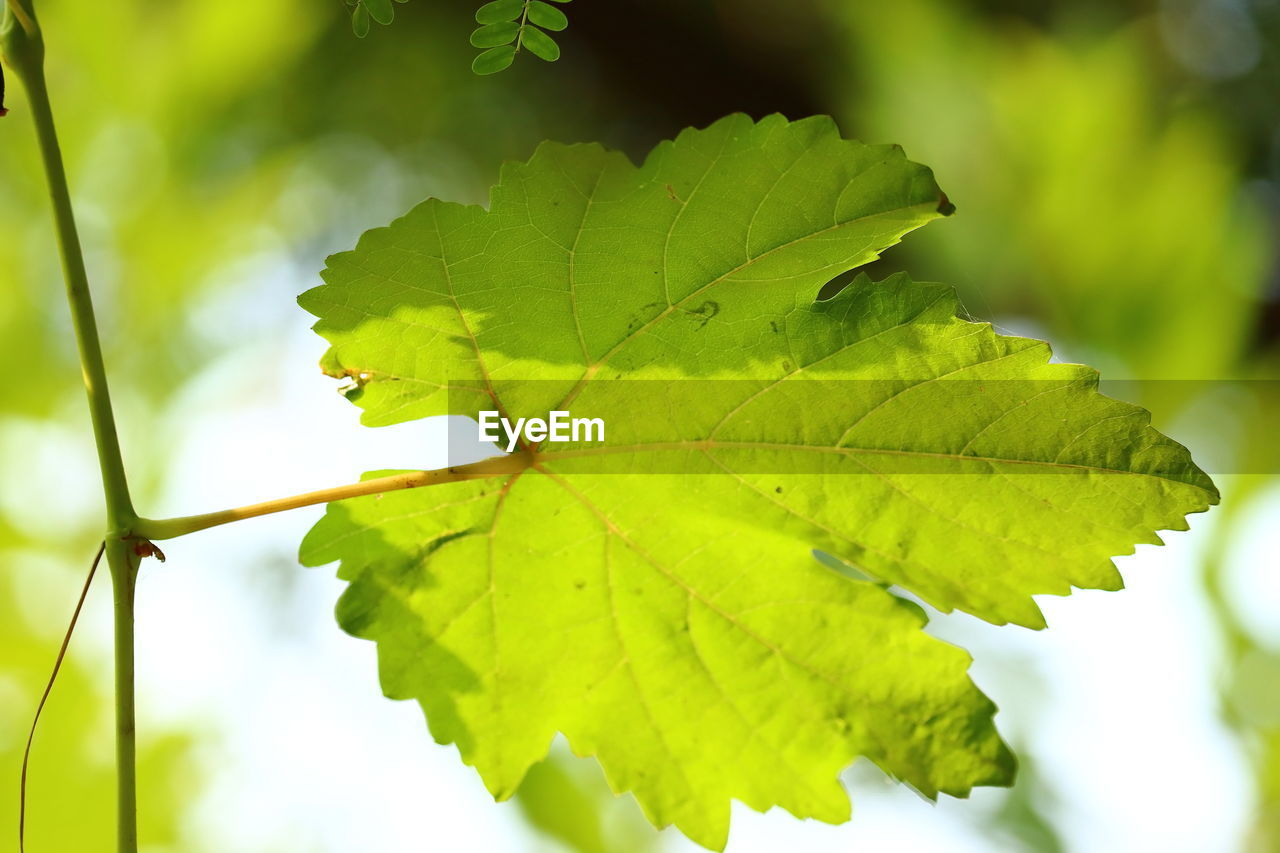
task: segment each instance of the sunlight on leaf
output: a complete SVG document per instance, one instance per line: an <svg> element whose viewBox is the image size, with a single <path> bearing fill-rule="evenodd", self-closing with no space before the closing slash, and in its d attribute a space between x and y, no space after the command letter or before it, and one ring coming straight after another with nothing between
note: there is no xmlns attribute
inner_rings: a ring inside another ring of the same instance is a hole
<svg viewBox="0 0 1280 853"><path fill-rule="evenodd" d="M928 172L894 147L843 141L830 120L732 117L658 145L641 167L596 145L542 145L528 163L506 165L487 210L431 200L329 261L324 284L299 299L332 347L325 362L369 377L357 401L370 425L494 409L525 418L571 408L603 418L613 432L604 446L542 443L525 447L533 465L521 474L335 504L302 544L307 565L339 561L348 586L337 612L346 631L376 641L386 695L421 701L436 739L456 745L498 798L510 796L559 731L579 755L596 755L615 791L632 791L656 825L673 824L708 848L725 844L731 799L832 822L848 819L849 801L836 776L859 755L928 796L1011 782L1014 760L992 726L993 706L967 678L968 654L923 633L924 612L883 587L896 584L944 610L959 608L993 622L1044 625L1032 595L1121 586L1110 560L1217 501L1217 491L1183 448L1150 428L1146 411L1098 395L1093 370L1049 362L1048 346L958 318L952 290L896 275L878 283L861 275L831 300L814 301L826 282L873 259L908 232L954 209ZM863 582L813 559L817 548L871 578Z"/></svg>

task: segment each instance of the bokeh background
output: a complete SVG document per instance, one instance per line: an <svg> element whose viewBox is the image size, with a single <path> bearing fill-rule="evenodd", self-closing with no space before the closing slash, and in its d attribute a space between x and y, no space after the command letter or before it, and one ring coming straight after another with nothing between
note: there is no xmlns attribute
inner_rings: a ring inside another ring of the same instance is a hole
<svg viewBox="0 0 1280 853"><path fill-rule="evenodd" d="M563 60L551 66L527 57L496 78L470 75L473 1L409 0L392 25L355 40L341 0L113 0L109 3L39 0L49 45L49 76L89 262L136 502L150 516L203 511L352 480L364 469L438 465L442 431L432 422L368 431L315 365L323 347L293 298L314 283L323 258L427 196L481 203L503 160L527 157L539 140L599 141L639 157L657 141L730 112L834 115L848 137L899 144L933 169L960 213L911 237L874 266L955 284L970 315L1053 341L1061 358L1092 362L1153 410L1157 426L1189 443L1223 488L1223 506L1120 563L1129 589L1044 600L1048 631L995 628L962 616L938 617L930 629L975 651L974 677L1002 708L997 722L1024 759L1018 786L931 805L861 764L847 775L856 816L838 828L737 808L729 850L1280 851L1280 405L1280 286L1275 251L1280 203L1280 2L1272 0L586 0L570 5ZM678 834L649 829L631 799L610 796L593 764L555 752L510 803L494 804L452 749L432 744L415 705L380 698L372 645L342 635L330 615L341 586L330 569L299 569L294 550L319 508L207 532L171 544L167 565L146 564L139 588L142 827L146 850L239 853L459 850L691 850ZM21 742L98 536L100 501L91 441L33 139L21 93L10 87L10 116L0 122L0 491L0 834L13 838ZM113 804L108 583L100 577L34 748L29 851L109 851Z"/></svg>

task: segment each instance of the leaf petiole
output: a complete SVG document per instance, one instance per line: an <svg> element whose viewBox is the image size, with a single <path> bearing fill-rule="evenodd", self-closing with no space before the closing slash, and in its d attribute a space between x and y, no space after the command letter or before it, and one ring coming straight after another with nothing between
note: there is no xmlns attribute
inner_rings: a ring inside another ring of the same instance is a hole
<svg viewBox="0 0 1280 853"><path fill-rule="evenodd" d="M334 501L432 485L518 474L533 465L533 455L525 451L509 455L493 457L469 464L438 469L407 472L220 511L196 515L164 519L139 518L131 531L134 537L150 540L170 539L228 523Z"/></svg>

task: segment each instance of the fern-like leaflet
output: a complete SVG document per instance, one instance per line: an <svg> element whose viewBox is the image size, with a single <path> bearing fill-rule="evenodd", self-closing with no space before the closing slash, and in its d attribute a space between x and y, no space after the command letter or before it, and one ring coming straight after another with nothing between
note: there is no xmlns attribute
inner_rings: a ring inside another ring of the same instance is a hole
<svg viewBox="0 0 1280 853"><path fill-rule="evenodd" d="M548 32L561 32L568 27L568 18L558 7L542 0L492 0L478 8L475 17L480 26L470 35L471 45L483 50L472 63L472 70L479 75L488 75L504 70L512 64L516 55L523 49L548 62L553 62L560 58L560 47ZM352 11L352 26L356 37L363 38L369 34L373 21L388 26L394 19L393 0L345 0ZM571 0L551 0L558 5ZM403 4L408 0L394 0Z"/></svg>
<svg viewBox="0 0 1280 853"><path fill-rule="evenodd" d="M471 34L471 44L485 50L473 60L472 69L477 74L486 76L508 68L522 48L527 48L530 53L548 62L556 61L560 55L560 48L547 31L562 32L568 25L567 17L559 8L541 0L493 0L477 9L476 20L481 26ZM566 3L570 0L553 0L557 3Z"/></svg>

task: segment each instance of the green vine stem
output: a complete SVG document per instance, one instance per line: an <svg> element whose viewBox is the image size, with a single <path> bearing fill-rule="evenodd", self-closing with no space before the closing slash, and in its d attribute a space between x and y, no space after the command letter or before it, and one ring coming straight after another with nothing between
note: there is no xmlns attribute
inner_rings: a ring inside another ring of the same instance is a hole
<svg viewBox="0 0 1280 853"><path fill-rule="evenodd" d="M54 216L54 222L100 464L106 507L106 556L113 580L115 635L117 773L117 833L119 853L137 853L136 809L133 622L137 560L129 537L136 518L127 485L87 277L45 79L43 37L31 0L7 0L4 17L0 25L0 53L25 89L39 145Z"/></svg>
<svg viewBox="0 0 1280 853"><path fill-rule="evenodd" d="M139 558L129 541L119 538L107 540L106 555L113 582L117 772L117 848L120 853L137 853L136 751L134 644L134 599Z"/></svg>
<svg viewBox="0 0 1280 853"><path fill-rule="evenodd" d="M31 33L13 17L7 17L0 31L0 46L7 61L26 90L41 153L53 209L59 247L97 446L107 505L107 514L114 532L127 532L135 516L129 495L109 394L106 375L88 281L43 71L44 43L38 24Z"/></svg>

